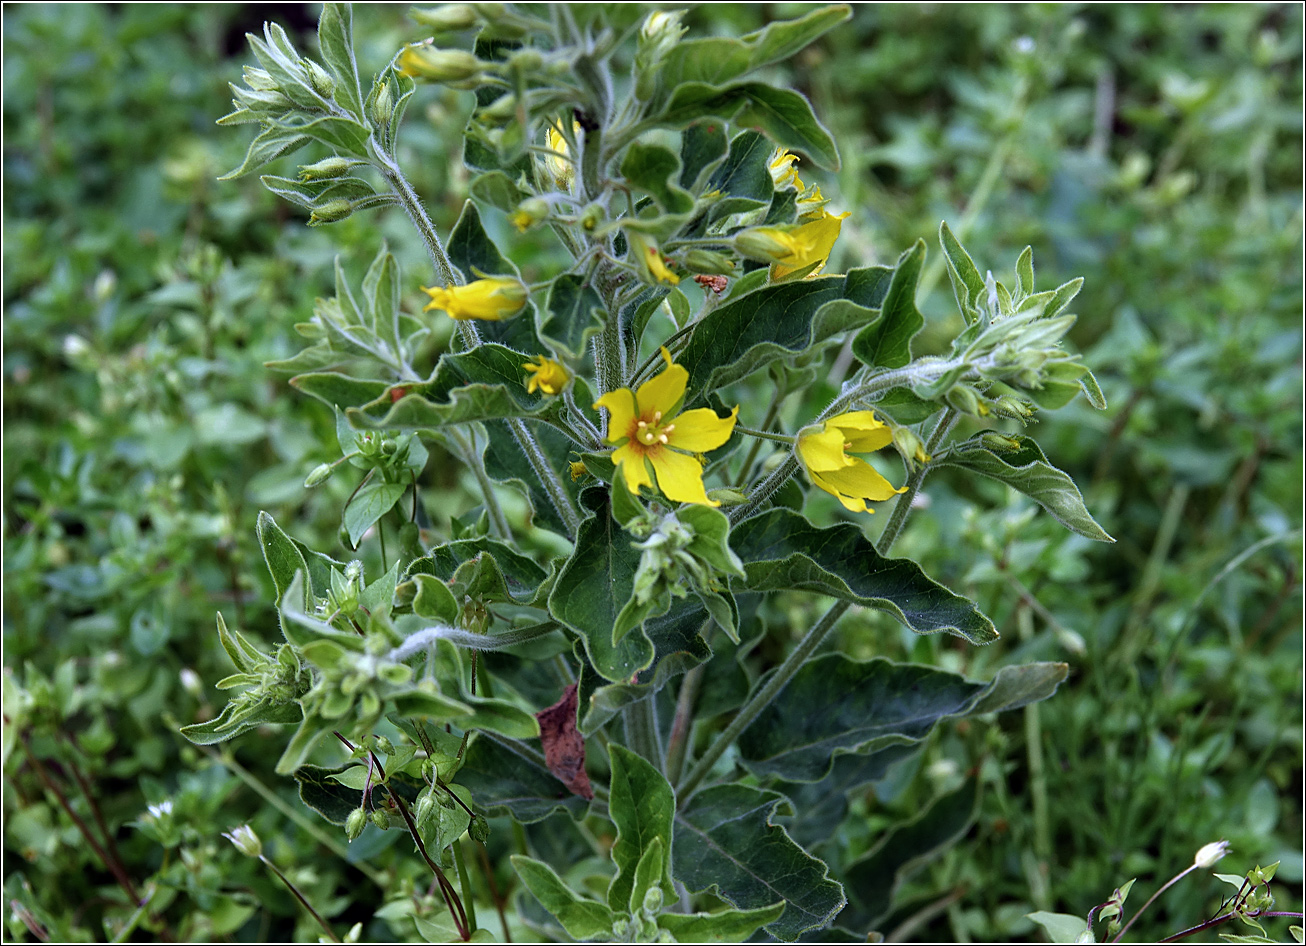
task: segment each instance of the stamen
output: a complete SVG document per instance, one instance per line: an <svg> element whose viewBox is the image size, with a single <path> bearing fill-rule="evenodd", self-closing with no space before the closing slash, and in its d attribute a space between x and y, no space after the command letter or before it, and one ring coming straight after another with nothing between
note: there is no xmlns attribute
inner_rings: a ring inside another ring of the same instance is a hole
<svg viewBox="0 0 1306 946"><path fill-rule="evenodd" d="M668 434L674 431L676 425L672 424L668 424L662 429Z"/></svg>
<svg viewBox="0 0 1306 946"><path fill-rule="evenodd" d="M646 422L641 420L637 423L637 427L641 430L648 426Z"/></svg>
<svg viewBox="0 0 1306 946"><path fill-rule="evenodd" d="M659 411L654 411L653 419L653 423L656 424L660 422L664 412Z"/></svg>
<svg viewBox="0 0 1306 946"><path fill-rule="evenodd" d="M663 444L669 443L669 439L666 433L664 433L658 436L659 441Z"/></svg>

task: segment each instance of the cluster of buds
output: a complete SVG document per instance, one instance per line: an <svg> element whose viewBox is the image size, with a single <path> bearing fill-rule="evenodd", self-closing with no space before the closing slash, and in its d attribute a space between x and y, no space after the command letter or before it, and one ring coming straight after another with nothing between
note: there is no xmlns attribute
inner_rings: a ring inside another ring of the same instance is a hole
<svg viewBox="0 0 1306 946"><path fill-rule="evenodd" d="M686 29L680 22L684 11L655 11L647 17L640 31L634 64L635 98L642 102L650 100L657 90L663 61L668 52L677 44Z"/></svg>

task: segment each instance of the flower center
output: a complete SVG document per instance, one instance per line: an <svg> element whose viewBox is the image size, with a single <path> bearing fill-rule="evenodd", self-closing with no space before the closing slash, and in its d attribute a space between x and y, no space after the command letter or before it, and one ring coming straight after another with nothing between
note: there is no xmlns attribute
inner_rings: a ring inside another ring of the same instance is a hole
<svg viewBox="0 0 1306 946"><path fill-rule="evenodd" d="M675 425L671 423L662 424L663 411L654 411L651 418L647 420L642 419L637 422L632 438L636 442L645 447L653 447L669 444L670 435L674 432Z"/></svg>

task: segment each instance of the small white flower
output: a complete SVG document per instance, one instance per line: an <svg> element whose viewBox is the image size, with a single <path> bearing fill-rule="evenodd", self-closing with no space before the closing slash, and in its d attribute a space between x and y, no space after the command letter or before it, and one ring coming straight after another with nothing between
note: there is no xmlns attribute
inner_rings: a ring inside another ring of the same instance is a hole
<svg viewBox="0 0 1306 946"><path fill-rule="evenodd" d="M1204 869L1211 867L1227 853L1229 848L1229 843L1224 840L1204 845L1197 853L1194 860L1194 865L1199 868Z"/></svg>

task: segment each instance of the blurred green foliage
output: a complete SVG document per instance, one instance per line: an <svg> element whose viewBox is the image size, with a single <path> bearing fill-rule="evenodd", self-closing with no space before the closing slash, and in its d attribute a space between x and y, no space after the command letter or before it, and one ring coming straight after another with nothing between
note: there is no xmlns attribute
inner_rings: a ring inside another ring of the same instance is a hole
<svg viewBox="0 0 1306 946"><path fill-rule="evenodd" d="M871 862L885 828L934 804L958 806L961 842L930 863L887 863L903 884L884 931L925 940L1034 938L1033 909L1083 914L1132 876L1144 898L1217 837L1233 842L1227 870L1278 860L1279 909L1300 910L1302 874L1301 566L1302 22L1298 6L868 6L793 63L772 68L809 95L841 146L845 166L831 179L803 168L851 213L830 269L888 261L947 218L983 271L1033 245L1043 286L1087 275L1072 336L1101 380L1109 411L1072 405L1038 431L1043 446L1084 488L1089 507L1118 544L1093 546L995 484L937 474L897 551L977 600L1004 638L982 650L909 634L869 612L841 625L845 652L921 660L983 678L1015 659L1068 659L1073 675L1055 699L989 726L958 725L851 802L863 829L836 835L818 851L842 871ZM373 911L412 880L386 860L395 835L369 829L345 859L327 855L311 821L269 808L253 786L265 782L290 811L303 811L294 791L270 775L281 740L251 732L238 746L242 768L224 770L176 735L176 726L216 715L210 682L229 671L212 630L215 609L253 635L274 631L273 593L252 532L256 510L267 509L313 547L331 547L347 477L306 493L303 476L336 453L332 418L262 366L297 351L292 325L308 318L339 246L373 247L383 238L412 273L425 261L397 210L314 231L252 180L218 185L215 177L239 164L246 142L214 127L263 11L243 7L22 5L4 19L4 583L5 717L5 893L57 939L108 937L104 889L121 886L57 799L92 828L102 816L127 876L160 883L148 911L176 938L305 939L318 934L284 890L218 836L249 820L276 860L339 928L363 921L366 939L396 935ZM415 183L446 233L467 191L458 154L468 95L420 91L402 142ZM1159 899L1130 935L1156 939L1209 916L1224 894L1215 880L1191 878ZM376 65L419 34L396 7L359 10L360 59ZM800 11L796 4L702 6L689 15L699 30L733 34ZM461 469L434 446L424 485L452 517L476 505ZM921 300L929 341L952 338L956 317L932 249ZM837 359L829 376L785 409L788 422L833 396L849 362ZM801 629L820 613L813 600L780 597L767 617ZM552 267L557 249L527 234L519 264L528 280ZM961 758L983 786L976 808L957 804ZM837 923L856 931L878 873ZM312 26L314 11L290 6L274 14L287 28ZM839 508L823 495L808 507L832 520ZM373 251L341 261L359 274ZM17 910L8 933L31 937ZM35 699L19 706L11 679Z"/></svg>

